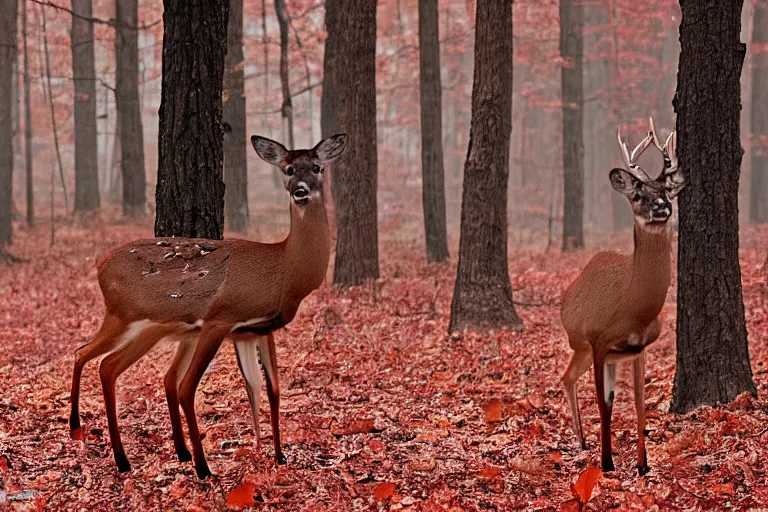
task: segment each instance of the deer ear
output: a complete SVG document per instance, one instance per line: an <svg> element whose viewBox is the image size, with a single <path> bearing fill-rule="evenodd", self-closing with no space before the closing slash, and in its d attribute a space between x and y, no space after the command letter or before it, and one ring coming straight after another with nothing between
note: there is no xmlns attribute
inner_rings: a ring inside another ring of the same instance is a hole
<svg viewBox="0 0 768 512"><path fill-rule="evenodd" d="M619 168L615 168L610 171L609 176L613 188L627 197L631 196L634 192L638 183L640 183L638 179L624 169Z"/></svg>
<svg viewBox="0 0 768 512"><path fill-rule="evenodd" d="M254 135L250 139L255 150L261 159L270 164L278 167L283 161L287 153L287 149L280 143L264 137Z"/></svg>
<svg viewBox="0 0 768 512"><path fill-rule="evenodd" d="M323 162L329 162L335 159L342 154L345 148L345 142L346 134L337 134L330 137L319 142L313 149L316 154L318 159Z"/></svg>

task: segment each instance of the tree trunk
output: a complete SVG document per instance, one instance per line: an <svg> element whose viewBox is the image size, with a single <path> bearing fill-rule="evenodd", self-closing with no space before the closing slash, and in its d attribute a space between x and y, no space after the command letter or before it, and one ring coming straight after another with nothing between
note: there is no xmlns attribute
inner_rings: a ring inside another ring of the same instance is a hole
<svg viewBox="0 0 768 512"><path fill-rule="evenodd" d="M753 46L753 62L751 116L751 171L750 204L749 213L751 223L768 223L768 47L768 0L762 0L754 3L754 17L752 42Z"/></svg>
<svg viewBox="0 0 768 512"><path fill-rule="evenodd" d="M378 278L379 273L377 219L377 151L375 74L376 70L376 1L367 0L352 3L342 2L328 10L338 9L336 16L338 63L343 65L334 66L335 85L339 88L332 104L323 101L323 112L329 107L336 110L338 124L347 134L347 152L333 167L333 195L338 225L334 277L334 285L351 286L362 284L365 280ZM329 32L333 29L331 23L327 20ZM328 0L329 5L340 0Z"/></svg>
<svg viewBox="0 0 768 512"><path fill-rule="evenodd" d="M249 216L247 190L247 181L246 101L244 87L243 23L243 0L231 0L229 14L227 37L227 52L225 63L223 106L223 116L231 131L225 134L224 143L225 215L228 229L243 233L247 231Z"/></svg>
<svg viewBox="0 0 768 512"><path fill-rule="evenodd" d="M584 105L583 84L583 48L584 8L581 0L560 0L560 49L563 62L561 68L562 79L563 151L564 198L562 251L584 248L583 220L584 214L584 155L583 126Z"/></svg>
<svg viewBox="0 0 768 512"><path fill-rule="evenodd" d="M507 194L512 104L512 4L507 0L478 0L476 14L475 63L472 96L472 114L468 150L465 164L461 214L461 228L458 269L452 305L449 332L462 331L468 328L487 330L507 327L522 330L522 322L514 308L507 264Z"/></svg>
<svg viewBox="0 0 768 512"><path fill-rule="evenodd" d="M13 121L12 117L13 101L10 93L12 86L12 81L16 79L13 73L13 66L16 61L17 35L17 0L0 0L0 34L0 93L0 148L0 254L4 252L6 246L12 243L12 219L13 147Z"/></svg>
<svg viewBox="0 0 768 512"><path fill-rule="evenodd" d="M328 35L324 45L323 78L321 104L321 138L327 138L340 132L337 109L338 69L337 61L339 57L340 46L339 21L339 13L342 3L338 0L325 0L325 27ZM333 194L327 192L324 196L330 231L335 238L337 234L336 213ZM333 191L334 163L325 170L325 190Z"/></svg>
<svg viewBox="0 0 768 512"><path fill-rule="evenodd" d="M674 106L677 114L678 152L681 171L688 184L679 196L679 227L676 371L671 408L673 412L686 412L698 406L729 402L745 390L756 394L749 358L739 259L738 188L742 151L740 143L740 77L746 49L740 38L742 0L681 0L682 18L680 29L681 52Z"/></svg>
<svg viewBox="0 0 768 512"><path fill-rule="evenodd" d="M281 109L281 113L285 130L288 149L295 149L295 145L293 123L293 111L289 80L289 64L288 60L289 42L289 29L285 9L285 4L283 0L275 0L275 8L280 29L280 74L283 99Z"/></svg>
<svg viewBox="0 0 768 512"><path fill-rule="evenodd" d="M123 214L130 217L140 217L146 214L146 178L143 141L143 132L138 82L139 67L138 60L137 0L122 0L116 3L116 13L118 24L115 43L116 59L116 104L118 112L117 118L120 125L120 145L123 198ZM165 45L163 54L165 57Z"/></svg>
<svg viewBox="0 0 768 512"><path fill-rule="evenodd" d="M618 0L608 0L609 14L608 22L612 28L613 48L613 54L610 85L611 95L611 112L615 130L623 122L622 109L622 99L617 97L621 86L620 68L621 64L620 55L620 39L618 33L621 21L618 19L616 5ZM633 225L633 217L631 211L627 206L627 203L622 196L611 191L610 194L612 205L613 227L614 231L631 228ZM620 162L620 155L616 152L617 157L616 164Z"/></svg>
<svg viewBox="0 0 768 512"><path fill-rule="evenodd" d="M25 124L25 160L26 182L26 204L27 223L30 227L34 226L34 197L33 174L32 118L31 111L31 93L28 50L27 26L27 12L26 1L22 5L23 58L24 60L24 74L23 78L24 96Z"/></svg>
<svg viewBox="0 0 768 512"><path fill-rule="evenodd" d="M442 262L448 260L444 171L442 137L442 111L438 5L438 0L419 0L420 93L420 106L422 143L421 151L422 163L422 191L427 262Z"/></svg>
<svg viewBox="0 0 768 512"><path fill-rule="evenodd" d="M164 29L161 104L159 114L159 152L155 231L156 236L177 236L219 239L223 238L224 210L222 94L224 67L227 44L227 31L229 0L218 0L207 2L189 2L185 0L164 0Z"/></svg>
<svg viewBox="0 0 768 512"><path fill-rule="evenodd" d="M94 59L94 24L86 18L92 18L92 0L72 0L72 15L71 38L72 64L75 96L74 101L75 147L75 211L86 211L100 207L100 197L99 193L96 112L96 79Z"/></svg>

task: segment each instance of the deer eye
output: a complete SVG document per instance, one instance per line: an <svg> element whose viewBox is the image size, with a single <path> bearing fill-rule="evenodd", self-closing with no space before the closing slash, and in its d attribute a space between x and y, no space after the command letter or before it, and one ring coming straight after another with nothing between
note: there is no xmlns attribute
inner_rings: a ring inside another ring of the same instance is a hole
<svg viewBox="0 0 768 512"><path fill-rule="evenodd" d="M633 196L632 200L633 202L637 202L641 201L642 197L639 193L637 193Z"/></svg>
<svg viewBox="0 0 768 512"><path fill-rule="evenodd" d="M292 166L288 166L285 170L285 173L289 176L294 176L295 174L295 170Z"/></svg>
<svg viewBox="0 0 768 512"><path fill-rule="evenodd" d="M312 168L313 173L318 174L322 173L323 171L323 167L317 164L314 164Z"/></svg>

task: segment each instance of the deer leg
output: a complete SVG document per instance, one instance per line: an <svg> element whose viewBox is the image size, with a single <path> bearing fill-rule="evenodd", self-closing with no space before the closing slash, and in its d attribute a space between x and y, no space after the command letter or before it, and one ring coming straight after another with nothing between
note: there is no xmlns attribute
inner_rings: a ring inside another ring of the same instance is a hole
<svg viewBox="0 0 768 512"><path fill-rule="evenodd" d="M125 330L124 324L115 316L107 314L96 336L88 343L79 347L75 352L75 356L71 392L70 437L74 440L84 440L84 434L80 424L79 405L79 400L81 376L84 365L92 359L112 350L120 338L121 333Z"/></svg>
<svg viewBox="0 0 768 512"><path fill-rule="evenodd" d="M126 456L121 440L117 420L115 389L116 381L120 374L142 357L161 339L170 333L168 326L160 325L141 326L145 324L140 324L134 328L130 325L124 337L125 343L121 348L107 356L100 364L100 374L104 397L111 443L116 464L120 472L130 471L130 464ZM133 329L138 329L135 335Z"/></svg>
<svg viewBox="0 0 768 512"><path fill-rule="evenodd" d="M173 439L174 445L179 461L184 462L191 461L192 457L186 446L181 421L178 393L178 386L182 378L188 369L194 350L194 344L193 340L182 340L179 344L176 354L172 363L164 378L164 384L171 422Z"/></svg>
<svg viewBox="0 0 768 512"><path fill-rule="evenodd" d="M644 388L645 355L642 351L637 358L633 361L634 387L635 402L637 418L637 433L638 437L637 444L638 455L637 464L638 473L642 476L649 471L645 446L645 411Z"/></svg>
<svg viewBox="0 0 768 512"><path fill-rule="evenodd" d="M189 367L178 388L180 403L185 415L189 431L189 435L192 446L196 472L200 479L208 477L211 473L206 461L196 416L194 402L196 390L203 375L231 328L229 324L212 324L207 322L203 325L198 344Z"/></svg>
<svg viewBox="0 0 768 512"><path fill-rule="evenodd" d="M280 389L276 354L273 333L269 333L267 337L261 339L261 351L262 359L266 376L266 388L270 406L270 413L275 455L276 460L278 464L285 464L286 460L282 452L280 439L279 422Z"/></svg>
<svg viewBox="0 0 768 512"><path fill-rule="evenodd" d="M578 380L589 368L592 363L589 352L574 352L570 362L563 377L563 381L573 420L574 431L581 449L587 449L581 422L577 394L577 386Z"/></svg>
<svg viewBox="0 0 768 512"><path fill-rule="evenodd" d="M259 413L260 394L262 385L261 365L259 359L259 339L254 336L249 338L236 339L234 342L239 369L245 381L251 412L254 434L256 451L260 450L260 436Z"/></svg>
<svg viewBox="0 0 768 512"><path fill-rule="evenodd" d="M601 424L600 434L601 444L601 464L603 471L614 471L614 466L612 458L611 439L611 420L614 390L613 385L615 382L615 365L605 365L605 356L594 353L594 368L595 380Z"/></svg>

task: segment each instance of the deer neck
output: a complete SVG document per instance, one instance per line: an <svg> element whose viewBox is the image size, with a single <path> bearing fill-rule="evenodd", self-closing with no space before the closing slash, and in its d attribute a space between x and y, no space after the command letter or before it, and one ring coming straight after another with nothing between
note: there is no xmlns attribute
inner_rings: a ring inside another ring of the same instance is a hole
<svg viewBox="0 0 768 512"><path fill-rule="evenodd" d="M657 316L663 306L671 279L671 233L667 225L651 226L642 226L635 222L634 233L635 246L633 255L630 300L640 318L649 322Z"/></svg>
<svg viewBox="0 0 768 512"><path fill-rule="evenodd" d="M326 273L330 255L330 234L323 196L312 198L308 205L300 207L291 200L290 207L290 232L285 241L286 258L288 279L290 284L289 291L291 296L300 300L322 284Z"/></svg>

